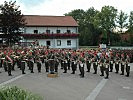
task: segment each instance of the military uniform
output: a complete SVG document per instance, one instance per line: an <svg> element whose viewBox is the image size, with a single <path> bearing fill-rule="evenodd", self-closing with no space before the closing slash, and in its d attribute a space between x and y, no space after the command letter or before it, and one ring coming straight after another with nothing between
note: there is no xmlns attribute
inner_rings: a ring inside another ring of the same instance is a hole
<svg viewBox="0 0 133 100"><path fill-rule="evenodd" d="M119 57L116 57L115 60L115 65L116 73L120 72L119 71L119 59L120 61Z"/></svg>
<svg viewBox="0 0 133 100"><path fill-rule="evenodd" d="M56 57L55 59L55 72L58 72L58 69L59 61Z"/></svg>
<svg viewBox="0 0 133 100"><path fill-rule="evenodd" d="M113 67L114 61L112 56L110 59L110 72L114 71L113 70Z"/></svg>
<svg viewBox="0 0 133 100"><path fill-rule="evenodd" d="M71 62L72 73L70 74L75 74L75 72L77 68L77 64L75 60L73 58Z"/></svg>
<svg viewBox="0 0 133 100"><path fill-rule="evenodd" d="M126 73L127 73L126 77L129 77L130 71L130 58L128 56L126 59Z"/></svg>
<svg viewBox="0 0 133 100"><path fill-rule="evenodd" d="M93 65L94 73L92 74L97 74L97 68L98 64L96 56L93 58Z"/></svg>
<svg viewBox="0 0 133 100"><path fill-rule="evenodd" d="M12 76L11 72L12 68L12 64L9 60L8 63L8 76Z"/></svg>
<svg viewBox="0 0 133 100"><path fill-rule="evenodd" d="M44 59L46 72L49 72L49 65L48 58L46 58Z"/></svg>
<svg viewBox="0 0 133 100"><path fill-rule="evenodd" d="M23 58L21 61L21 66L22 74L25 74L25 64L26 62Z"/></svg>
<svg viewBox="0 0 133 100"><path fill-rule="evenodd" d="M86 60L87 72L90 72L91 64L91 60L92 59L88 58Z"/></svg>
<svg viewBox="0 0 133 100"><path fill-rule="evenodd" d="M68 61L67 59L64 59L64 72L62 73L67 73Z"/></svg>
<svg viewBox="0 0 133 100"><path fill-rule="evenodd" d="M3 66L6 73L8 71L7 62L4 58L3 62Z"/></svg>
<svg viewBox="0 0 133 100"><path fill-rule="evenodd" d="M124 70L125 62L125 58L123 58L125 57L121 58L121 72L123 72L119 75L124 75Z"/></svg>
<svg viewBox="0 0 133 100"><path fill-rule="evenodd" d="M106 57L105 66L105 71L106 75L105 79L108 79L109 75L109 61L108 57Z"/></svg>
<svg viewBox="0 0 133 100"><path fill-rule="evenodd" d="M71 62L69 57L68 60L68 70L70 70L70 62Z"/></svg>
<svg viewBox="0 0 133 100"><path fill-rule="evenodd" d="M29 68L32 74L33 72L34 74L33 67L34 69L34 64L31 58L29 61Z"/></svg>
<svg viewBox="0 0 133 100"><path fill-rule="evenodd" d="M80 75L82 79L84 76L84 67L85 63L84 58L80 58L79 65L81 69L81 75Z"/></svg>
<svg viewBox="0 0 133 100"><path fill-rule="evenodd" d="M54 74L55 65L54 56L52 53L49 57L50 57L49 62L50 74Z"/></svg>
<svg viewBox="0 0 133 100"><path fill-rule="evenodd" d="M105 69L104 64L104 60L105 60L102 56L99 61L99 63L101 74L100 76L104 76L104 71Z"/></svg>
<svg viewBox="0 0 133 100"><path fill-rule="evenodd" d="M41 62L39 58L36 60L38 72L40 73L41 71Z"/></svg>

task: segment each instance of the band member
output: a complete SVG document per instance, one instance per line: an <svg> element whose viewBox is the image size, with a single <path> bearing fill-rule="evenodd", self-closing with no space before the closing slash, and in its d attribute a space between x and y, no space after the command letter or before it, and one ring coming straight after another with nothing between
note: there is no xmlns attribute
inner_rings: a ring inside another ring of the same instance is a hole
<svg viewBox="0 0 133 100"><path fill-rule="evenodd" d="M81 75L80 75L82 79L84 76L84 66L85 62L84 58L81 57L79 63L81 70Z"/></svg>
<svg viewBox="0 0 133 100"><path fill-rule="evenodd" d="M126 61L126 74L127 72L126 77L129 77L130 71L130 58L127 54Z"/></svg>
<svg viewBox="0 0 133 100"><path fill-rule="evenodd" d="M121 58L121 72L123 72L119 75L124 75L124 71L125 61L125 59L123 55Z"/></svg>
<svg viewBox="0 0 133 100"><path fill-rule="evenodd" d="M87 57L86 60L87 71L85 72L90 72L91 66L91 58L89 57Z"/></svg>
<svg viewBox="0 0 133 100"><path fill-rule="evenodd" d="M3 60L3 66L6 73L8 71L7 62L5 58Z"/></svg>
<svg viewBox="0 0 133 100"><path fill-rule="evenodd" d="M65 68L64 67L64 60L63 59L65 58L61 57L61 69Z"/></svg>
<svg viewBox="0 0 133 100"><path fill-rule="evenodd" d="M25 64L26 62L24 58L22 58L21 61L21 66L22 74L26 74L25 71Z"/></svg>
<svg viewBox="0 0 133 100"><path fill-rule="evenodd" d="M109 59L106 55L105 67L105 71L106 75L105 79L108 79L109 75Z"/></svg>
<svg viewBox="0 0 133 100"><path fill-rule="evenodd" d="M115 62L115 66L116 72L114 73L118 73L119 71L119 63L120 57L119 59L118 55L116 55Z"/></svg>
<svg viewBox="0 0 133 100"><path fill-rule="evenodd" d="M49 62L50 74L54 74L55 64L54 57L55 56L51 53L49 57L50 57Z"/></svg>
<svg viewBox="0 0 133 100"><path fill-rule="evenodd" d="M105 68L104 63L105 60L104 57L101 57L99 61L99 63L101 74L100 76L104 76L104 72Z"/></svg>
<svg viewBox="0 0 133 100"><path fill-rule="evenodd" d="M93 65L94 73L92 74L97 74L97 68L98 64L96 55L94 56L92 62L93 60Z"/></svg>
<svg viewBox="0 0 133 100"><path fill-rule="evenodd" d="M70 70L70 61L71 63L69 56L68 58L68 70Z"/></svg>
<svg viewBox="0 0 133 100"><path fill-rule="evenodd" d="M67 73L68 61L66 57L64 60L64 72L62 73Z"/></svg>
<svg viewBox="0 0 133 100"><path fill-rule="evenodd" d="M8 65L8 76L12 76L11 72L12 68L12 66L13 62L11 58L7 55L6 58L8 62L7 61Z"/></svg>
<svg viewBox="0 0 133 100"><path fill-rule="evenodd" d="M30 57L29 63L29 67L31 71L31 73L34 73L33 69L34 67L33 59L31 58Z"/></svg>
<svg viewBox="0 0 133 100"><path fill-rule="evenodd" d="M56 56L55 61L55 72L58 72L58 69L59 61Z"/></svg>
<svg viewBox="0 0 133 100"><path fill-rule="evenodd" d="M71 63L72 73L70 74L75 74L76 68L77 70L77 65L76 60L72 59Z"/></svg>
<svg viewBox="0 0 133 100"><path fill-rule="evenodd" d="M49 64L48 59L49 58L45 57L44 62L45 62L45 66L46 72L49 72Z"/></svg>
<svg viewBox="0 0 133 100"><path fill-rule="evenodd" d="M114 71L113 70L113 65L114 63L112 55L110 58L110 72Z"/></svg>
<svg viewBox="0 0 133 100"><path fill-rule="evenodd" d="M38 72L39 74L41 71L41 61L38 57L36 60Z"/></svg>

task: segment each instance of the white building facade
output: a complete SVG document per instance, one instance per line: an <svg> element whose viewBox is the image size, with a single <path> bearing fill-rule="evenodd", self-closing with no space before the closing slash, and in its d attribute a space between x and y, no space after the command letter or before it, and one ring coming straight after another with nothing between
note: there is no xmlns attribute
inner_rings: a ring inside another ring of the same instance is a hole
<svg viewBox="0 0 133 100"><path fill-rule="evenodd" d="M33 45L36 41L38 45L43 46L49 46L51 48L66 48L77 49L79 46L79 42L78 35L79 37L78 30L78 25L76 21L70 16L41 16L31 15L27 15L25 16L26 22L26 28L25 26L24 31L21 35L23 38L23 42L26 43L33 43Z"/></svg>

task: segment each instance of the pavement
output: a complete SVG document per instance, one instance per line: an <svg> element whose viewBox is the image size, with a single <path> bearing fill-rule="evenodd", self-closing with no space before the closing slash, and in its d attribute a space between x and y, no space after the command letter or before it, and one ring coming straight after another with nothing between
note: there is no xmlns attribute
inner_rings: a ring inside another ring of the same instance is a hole
<svg viewBox="0 0 133 100"><path fill-rule="evenodd" d="M120 73L118 74L115 73L115 69L114 68L114 72L110 73L109 79L104 79L104 77L102 77L101 78L99 68L98 70L98 74L93 74L93 68L92 68L90 73L85 72L85 76L84 78L80 78L79 74L79 70L76 71L76 74L71 74L71 70L68 70L68 73L63 73L63 70L59 68L59 74L58 72L59 77L55 78L51 78L47 77L48 72L47 74L45 71L45 69L43 65L42 68L42 72L40 73L38 73L37 68L35 63L34 72L35 73L30 73L30 72L27 67L25 73L27 74L22 75L20 70L16 67L14 72L13 70L12 73L13 76L8 76L7 72L4 72L3 68L0 68L0 71L3 73L0 73L0 86L5 85L14 85L22 88L37 94L41 95L44 99L45 100L133 100L133 64L131 64L131 70L130 77L121 76Z"/></svg>

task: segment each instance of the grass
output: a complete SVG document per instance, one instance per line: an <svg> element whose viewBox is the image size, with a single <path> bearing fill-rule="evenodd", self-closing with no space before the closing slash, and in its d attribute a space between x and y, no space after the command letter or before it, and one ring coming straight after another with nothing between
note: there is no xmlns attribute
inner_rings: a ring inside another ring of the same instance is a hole
<svg viewBox="0 0 133 100"><path fill-rule="evenodd" d="M32 94L32 93L17 87L18 86L4 86L0 88L0 100L43 100L42 97L38 96L40 95Z"/></svg>

